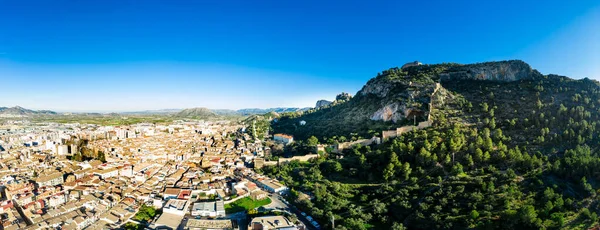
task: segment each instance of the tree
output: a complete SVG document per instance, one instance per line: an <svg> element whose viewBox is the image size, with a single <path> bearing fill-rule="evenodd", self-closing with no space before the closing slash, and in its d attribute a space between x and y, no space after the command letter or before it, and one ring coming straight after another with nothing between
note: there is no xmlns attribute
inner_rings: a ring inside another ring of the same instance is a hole
<svg viewBox="0 0 600 230"><path fill-rule="evenodd" d="M534 224L537 218L537 213L535 209L536 208L531 205L526 205L522 207L519 212L519 216L520 216L522 221L527 224Z"/></svg>
<svg viewBox="0 0 600 230"><path fill-rule="evenodd" d="M307 139L307 145L312 147L316 147L319 143L319 141L317 137L313 136L311 136L311 137Z"/></svg>
<svg viewBox="0 0 600 230"><path fill-rule="evenodd" d="M452 172L454 175L458 175L464 173L463 171L463 167L460 163L456 163L452 168Z"/></svg>
<svg viewBox="0 0 600 230"><path fill-rule="evenodd" d="M331 172L335 172L335 173L343 171L343 168L341 163L337 161L333 160L329 160L327 163L328 168L327 171Z"/></svg>
<svg viewBox="0 0 600 230"><path fill-rule="evenodd" d="M105 155L103 151L98 151L97 160L102 161L100 162L106 163L106 160Z"/></svg>
<svg viewBox="0 0 600 230"><path fill-rule="evenodd" d="M155 217L157 213L156 214L156 210L154 207L145 205L143 203L138 212L138 213L135 214L134 219L140 221L148 221Z"/></svg>
<svg viewBox="0 0 600 230"><path fill-rule="evenodd" d="M376 214L383 214L387 212L387 210L386 203L380 202L377 198L370 203L373 205L373 212Z"/></svg>
<svg viewBox="0 0 600 230"><path fill-rule="evenodd" d="M478 147L475 151L475 160L479 162L483 161L484 157L483 151L479 148Z"/></svg>
<svg viewBox="0 0 600 230"><path fill-rule="evenodd" d="M474 167L474 163L473 159L471 155L467 155L467 166L470 168Z"/></svg>
<svg viewBox="0 0 600 230"><path fill-rule="evenodd" d="M392 226L392 230L405 230L408 228L404 227L404 225L402 223L394 222Z"/></svg>
<svg viewBox="0 0 600 230"><path fill-rule="evenodd" d="M390 159L389 163L393 164L396 167L400 167L401 165L401 164L396 153L392 151L390 154Z"/></svg>
<svg viewBox="0 0 600 230"><path fill-rule="evenodd" d="M139 230L144 229L144 227L135 223L131 222L127 222L124 226L123 224L123 229L128 230Z"/></svg>
<svg viewBox="0 0 600 230"><path fill-rule="evenodd" d="M490 137L486 137L485 140L484 145L484 149L488 150L489 151L493 150L493 142L491 138Z"/></svg>
<svg viewBox="0 0 600 230"><path fill-rule="evenodd" d="M472 220L476 220L479 216L479 214L476 210L472 210L470 214L470 216Z"/></svg>
<svg viewBox="0 0 600 230"><path fill-rule="evenodd" d="M362 230L366 230L365 224L364 220L355 218L347 218L344 222L345 226L348 226L350 230L351 229Z"/></svg>
<svg viewBox="0 0 600 230"><path fill-rule="evenodd" d="M383 172L383 178L385 181L389 181L394 175L394 165L391 163L389 163L386 167Z"/></svg>
<svg viewBox="0 0 600 230"><path fill-rule="evenodd" d="M582 177L581 182L582 186L584 189L586 191L591 194L593 194L594 191L592 186L587 181L586 177L584 177L586 176Z"/></svg>
<svg viewBox="0 0 600 230"><path fill-rule="evenodd" d="M559 226L557 227L562 227L564 224L564 218L562 213L561 213L556 212L552 214L550 218Z"/></svg>
<svg viewBox="0 0 600 230"><path fill-rule="evenodd" d="M408 180L410 175L412 171L412 170L409 163L407 162L405 162L402 166L402 175L404 180Z"/></svg>
<svg viewBox="0 0 600 230"><path fill-rule="evenodd" d="M481 104L482 109L484 112L488 112L488 107L489 107L487 103L485 103L485 102Z"/></svg>

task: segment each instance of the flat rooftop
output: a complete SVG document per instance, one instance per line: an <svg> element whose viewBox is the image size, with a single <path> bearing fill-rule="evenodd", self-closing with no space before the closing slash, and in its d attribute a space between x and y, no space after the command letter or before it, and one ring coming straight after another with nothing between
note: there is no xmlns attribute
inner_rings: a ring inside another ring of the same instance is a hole
<svg viewBox="0 0 600 230"><path fill-rule="evenodd" d="M163 213L154 224L157 229L161 227L168 227L172 229L177 229L183 218L183 216L167 213Z"/></svg>
<svg viewBox="0 0 600 230"><path fill-rule="evenodd" d="M164 207L165 208L173 209L182 210L185 208L187 201L187 200L170 199Z"/></svg>
<svg viewBox="0 0 600 230"><path fill-rule="evenodd" d="M255 225L253 224L258 224L262 225L265 229L279 229L283 228L290 229L297 229L294 227L296 227L293 223L283 216L264 216L262 217L257 217L251 220L250 224Z"/></svg>
<svg viewBox="0 0 600 230"><path fill-rule="evenodd" d="M192 229L196 228L203 229L233 229L233 225L232 220L207 220L189 219L186 226L187 228Z"/></svg>

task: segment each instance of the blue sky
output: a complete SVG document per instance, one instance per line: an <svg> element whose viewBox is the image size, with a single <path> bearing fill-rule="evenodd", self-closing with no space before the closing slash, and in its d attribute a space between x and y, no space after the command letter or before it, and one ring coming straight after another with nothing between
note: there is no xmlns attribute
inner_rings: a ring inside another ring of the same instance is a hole
<svg viewBox="0 0 600 230"><path fill-rule="evenodd" d="M127 111L153 109L199 107L219 108L278 107L298 107L313 106L318 99L332 99L342 91L354 93L380 71L416 60L426 63L454 62L467 63L509 59L522 59L543 73L555 73L578 78L588 77L600 79L600 2L596 0L581 0L575 4L557 0L541 1L312 1L123 1L63 1L0 0L0 106L20 105L27 108L66 111Z"/></svg>

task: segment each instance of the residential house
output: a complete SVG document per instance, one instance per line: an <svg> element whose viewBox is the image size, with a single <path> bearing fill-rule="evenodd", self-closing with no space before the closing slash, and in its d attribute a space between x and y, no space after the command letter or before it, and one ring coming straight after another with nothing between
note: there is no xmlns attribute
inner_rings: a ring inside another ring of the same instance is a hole
<svg viewBox="0 0 600 230"><path fill-rule="evenodd" d="M273 137L274 140L280 142L285 143L283 144L288 144L293 142L293 136L292 136L285 134L275 134Z"/></svg>
<svg viewBox="0 0 600 230"><path fill-rule="evenodd" d="M37 187L52 186L60 185L60 184L64 183L64 181L63 174L59 172L56 172L49 175L45 175L38 177L35 181Z"/></svg>

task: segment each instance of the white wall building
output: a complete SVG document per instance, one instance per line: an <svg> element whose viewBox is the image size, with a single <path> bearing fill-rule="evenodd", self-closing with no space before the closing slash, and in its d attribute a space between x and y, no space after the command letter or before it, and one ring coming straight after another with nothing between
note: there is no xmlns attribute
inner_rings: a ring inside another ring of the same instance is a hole
<svg viewBox="0 0 600 230"><path fill-rule="evenodd" d="M220 217L224 217L225 216L224 203L223 201L217 201L213 202L205 202L195 203L192 208L192 216L212 217L213 218Z"/></svg>
<svg viewBox="0 0 600 230"><path fill-rule="evenodd" d="M110 177L114 177L118 176L119 170L116 168L108 168L110 169L96 170L95 170L94 174L100 176L102 180L103 179L110 178Z"/></svg>
<svg viewBox="0 0 600 230"><path fill-rule="evenodd" d="M277 141L281 142L285 144L288 144L293 142L293 136L288 135L284 134L275 134L273 137L274 140Z"/></svg>
<svg viewBox="0 0 600 230"><path fill-rule="evenodd" d="M165 205L163 208L163 212L165 213L169 213L181 216L185 215L188 205L189 202L186 200L174 199L170 199Z"/></svg>
<svg viewBox="0 0 600 230"><path fill-rule="evenodd" d="M67 155L69 153L68 150L68 146L66 145L58 145L57 148L57 154L60 155Z"/></svg>

